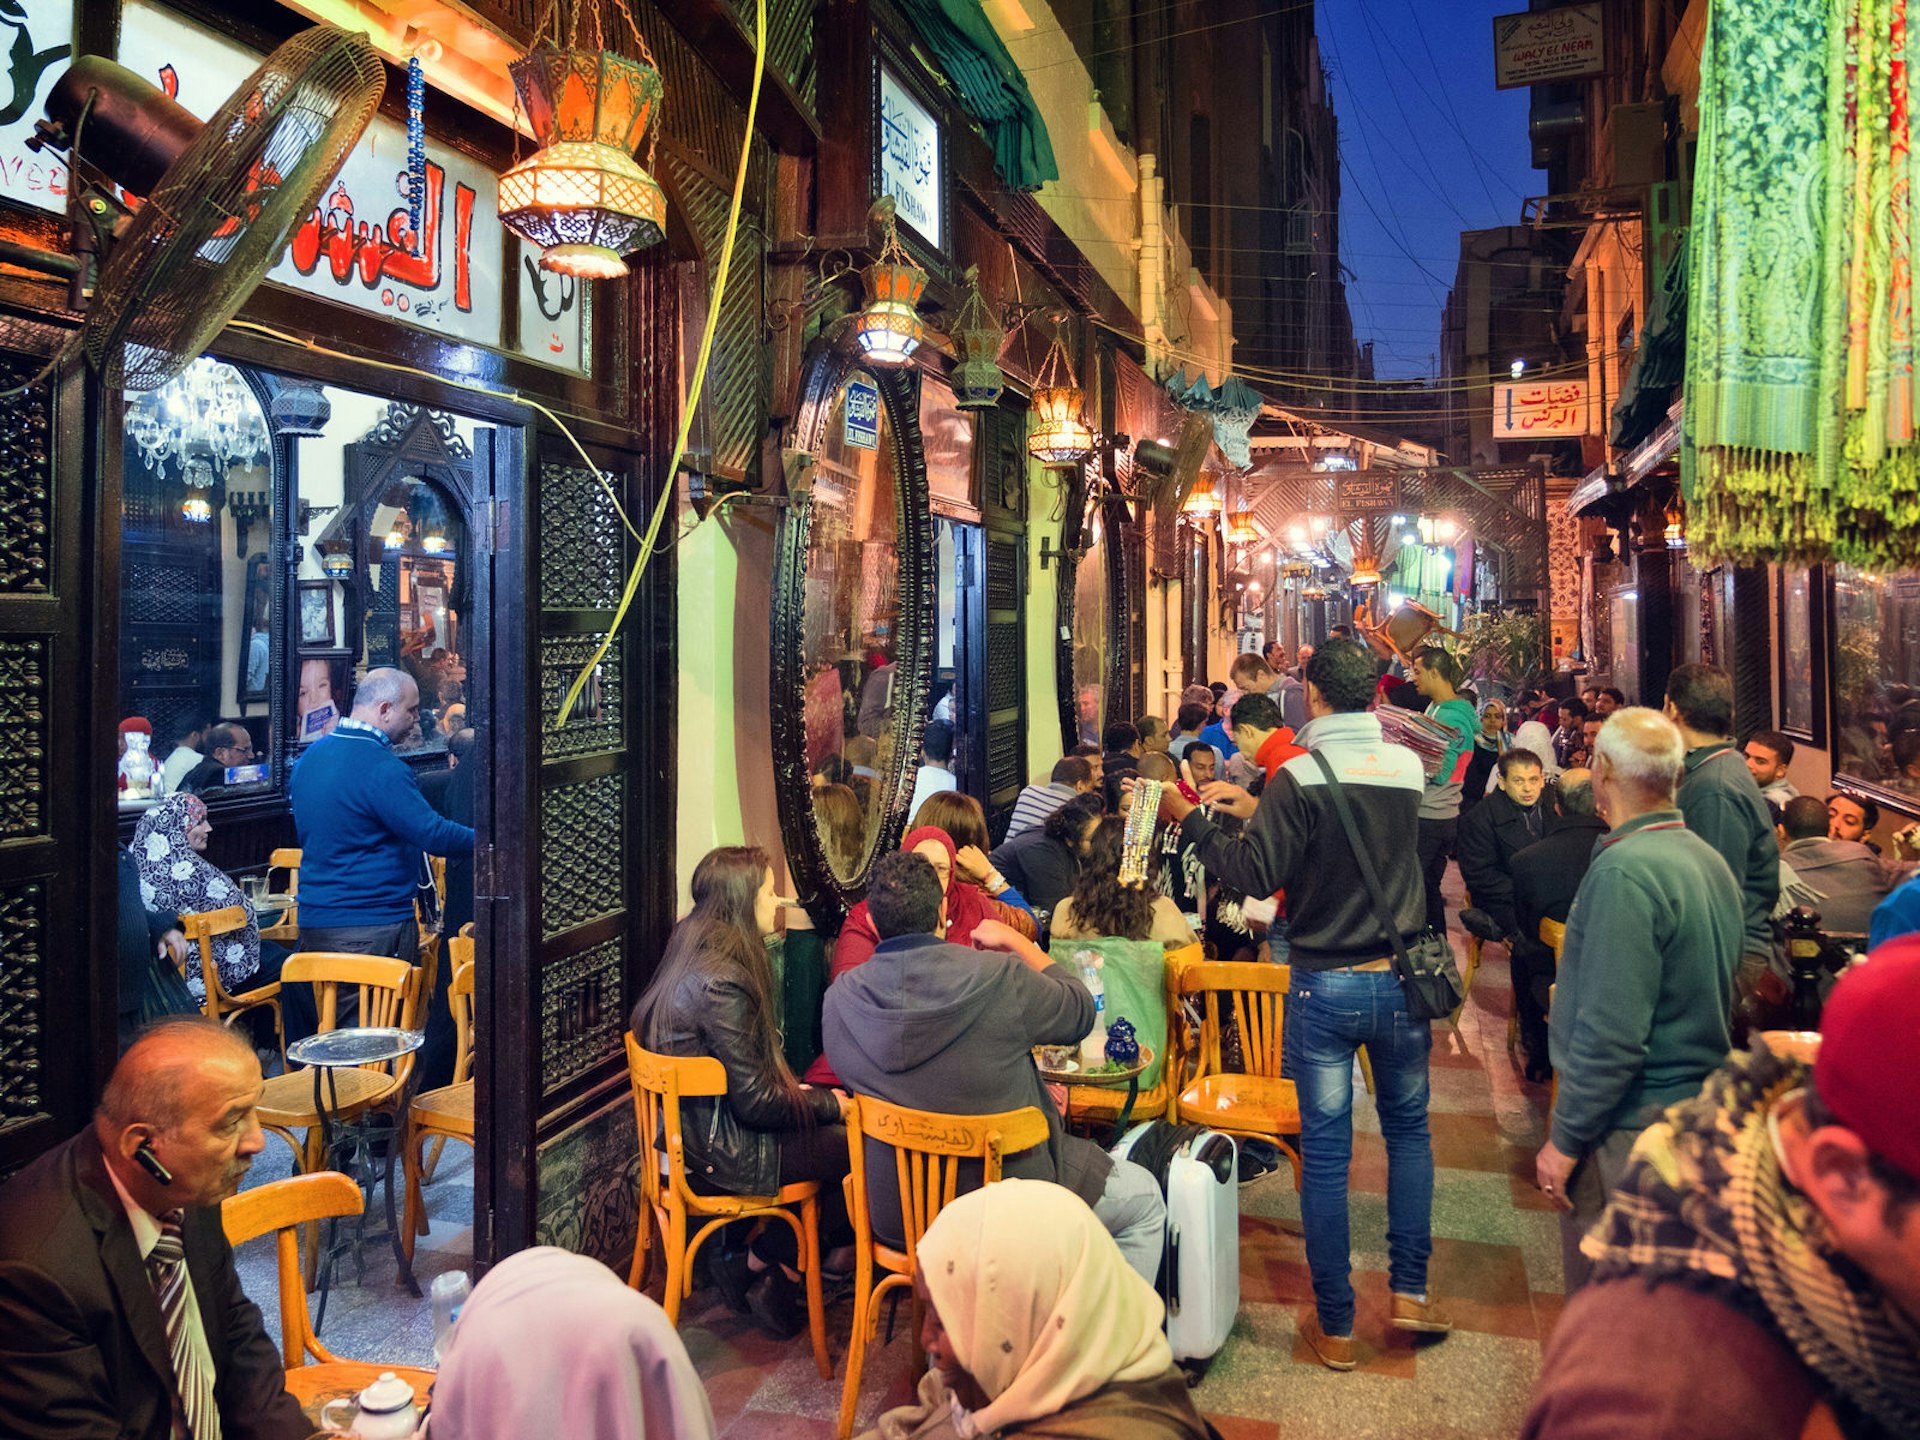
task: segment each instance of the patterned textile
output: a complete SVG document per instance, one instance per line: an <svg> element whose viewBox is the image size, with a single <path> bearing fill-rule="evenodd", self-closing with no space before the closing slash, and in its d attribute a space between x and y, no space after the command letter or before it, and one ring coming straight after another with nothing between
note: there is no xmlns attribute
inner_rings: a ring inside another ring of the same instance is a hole
<svg viewBox="0 0 1920 1440"><path fill-rule="evenodd" d="M1806 1064L1773 1054L1759 1039L1748 1053L1735 1055L1705 1083L1700 1096L1672 1107L1637 1142L1627 1171L1582 1251L1595 1262L1594 1281L1631 1276L1674 1280L1718 1293L1768 1320L1830 1391L1835 1403L1892 1435L1920 1435L1920 1331L1832 1246L1818 1211L1783 1177L1768 1118L1779 1099L1811 1082Z"/></svg>
<svg viewBox="0 0 1920 1440"><path fill-rule="evenodd" d="M1702 54L1701 133L1689 258L1694 299L1689 310L1683 465L1695 562L1847 563L1880 570L1920 564L1920 446L1916 446L1913 341L1911 33L1907 0L1746 0L1711 7Z"/></svg>
<svg viewBox="0 0 1920 1440"><path fill-rule="evenodd" d="M211 1359L203 1346L194 1346L189 1316L193 1298L189 1289L182 1234L182 1211L172 1210L159 1217L161 1233L146 1261L164 1323L176 1384L174 1433L177 1440L220 1440L221 1431Z"/></svg>

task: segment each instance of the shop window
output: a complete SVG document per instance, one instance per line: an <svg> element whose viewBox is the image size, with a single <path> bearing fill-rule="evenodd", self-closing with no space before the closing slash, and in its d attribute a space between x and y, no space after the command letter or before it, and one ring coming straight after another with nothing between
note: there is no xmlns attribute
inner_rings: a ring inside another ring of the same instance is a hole
<svg viewBox="0 0 1920 1440"><path fill-rule="evenodd" d="M1835 568L1833 590L1833 696L1836 730L1834 759L1837 778L1889 795L1910 811L1920 804L1920 574L1877 575L1841 566Z"/></svg>

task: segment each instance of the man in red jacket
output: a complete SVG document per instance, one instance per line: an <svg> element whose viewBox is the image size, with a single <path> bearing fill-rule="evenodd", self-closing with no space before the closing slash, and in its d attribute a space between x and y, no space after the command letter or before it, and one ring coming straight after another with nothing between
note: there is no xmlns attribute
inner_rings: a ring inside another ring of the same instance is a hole
<svg viewBox="0 0 1920 1440"><path fill-rule="evenodd" d="M1799 1440L1803 1436L1908 1437L1920 1434L1920 1127L1920 936L1883 945L1841 978L1826 1007L1817 1057L1810 1066L1783 1040L1778 1054L1763 1038L1710 1077L1699 1097L1672 1107L1641 1138L1601 1221L1582 1243L1594 1277L1571 1302L1555 1330L1523 1435L1526 1440Z"/></svg>

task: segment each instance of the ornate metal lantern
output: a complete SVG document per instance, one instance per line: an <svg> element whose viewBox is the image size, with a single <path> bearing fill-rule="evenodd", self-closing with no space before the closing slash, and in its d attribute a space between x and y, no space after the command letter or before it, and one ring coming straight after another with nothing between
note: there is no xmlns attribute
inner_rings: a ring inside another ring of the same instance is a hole
<svg viewBox="0 0 1920 1440"><path fill-rule="evenodd" d="M509 70L540 148L500 176L499 214L503 223L543 251L541 268L584 278L614 278L628 273L624 257L664 238L667 204L660 186L633 157L662 100L664 86L649 54L643 63L607 50L562 50L544 41Z"/></svg>
<svg viewBox="0 0 1920 1440"><path fill-rule="evenodd" d="M1182 514L1198 522L1204 522L1222 514L1223 505L1217 486L1217 479L1213 473L1203 471L1196 479L1181 509Z"/></svg>
<svg viewBox="0 0 1920 1440"><path fill-rule="evenodd" d="M1252 506L1243 500L1230 514L1225 531L1225 539L1230 546L1245 547L1258 543L1260 534L1252 519Z"/></svg>
<svg viewBox="0 0 1920 1440"><path fill-rule="evenodd" d="M956 319L951 336L960 360L951 377L957 408L964 410L991 409L1005 390L1006 379L997 361L1005 337L1003 329L992 316L981 289L977 267L969 267L965 275L968 293Z"/></svg>
<svg viewBox="0 0 1920 1440"><path fill-rule="evenodd" d="M1065 467L1081 464L1092 454L1096 438L1083 417L1085 393L1078 383L1060 333L1057 329L1031 395L1035 421L1027 439L1028 454L1045 465Z"/></svg>
<svg viewBox="0 0 1920 1440"><path fill-rule="evenodd" d="M879 257L863 272L867 294L866 306L854 317L854 333L866 360L877 365L899 365L907 362L927 336L916 306L928 283L928 274L912 262L901 245L889 203L883 214L885 238Z"/></svg>

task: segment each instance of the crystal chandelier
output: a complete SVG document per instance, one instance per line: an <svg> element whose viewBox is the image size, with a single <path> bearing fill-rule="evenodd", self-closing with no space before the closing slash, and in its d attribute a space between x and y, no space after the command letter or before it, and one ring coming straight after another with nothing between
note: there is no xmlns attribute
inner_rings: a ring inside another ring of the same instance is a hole
<svg viewBox="0 0 1920 1440"><path fill-rule="evenodd" d="M270 436L264 415L251 391L232 366L201 356L166 386L131 397L124 427L150 474L161 475L172 465L188 488L206 490L225 480L229 468L264 465L270 450Z"/></svg>

